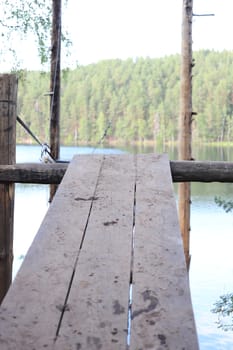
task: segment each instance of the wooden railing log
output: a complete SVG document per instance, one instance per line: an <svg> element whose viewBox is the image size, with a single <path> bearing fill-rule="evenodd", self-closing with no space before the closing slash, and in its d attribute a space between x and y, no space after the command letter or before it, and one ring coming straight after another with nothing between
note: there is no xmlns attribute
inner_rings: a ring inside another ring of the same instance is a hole
<svg viewBox="0 0 233 350"><path fill-rule="evenodd" d="M233 183L233 162L225 162L221 161L217 162L213 161L170 161L170 164L173 182L212 182ZM22 164L10 165L0 165L0 183L7 183L11 182L20 183L55 184L59 184L63 177L68 166L69 165L66 163L44 164L38 163L20 163Z"/></svg>
<svg viewBox="0 0 233 350"><path fill-rule="evenodd" d="M233 162L215 161L170 161L171 172L172 174L173 182L214 182L233 183Z"/></svg>
<svg viewBox="0 0 233 350"><path fill-rule="evenodd" d="M68 164L66 163L42 164L38 163L23 163L10 166L12 165L6 165L0 166L0 182L30 183L45 184L59 184L63 177L68 166Z"/></svg>

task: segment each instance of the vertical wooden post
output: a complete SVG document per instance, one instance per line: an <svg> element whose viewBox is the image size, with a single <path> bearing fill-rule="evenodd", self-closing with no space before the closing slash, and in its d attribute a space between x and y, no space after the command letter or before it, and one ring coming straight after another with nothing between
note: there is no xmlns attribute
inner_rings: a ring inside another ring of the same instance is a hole
<svg viewBox="0 0 233 350"><path fill-rule="evenodd" d="M191 145L192 141L192 68L193 64L192 57L192 27L193 5L193 0L183 0L183 11L182 34L181 72L181 84L180 107L179 139L179 160L192 160L192 149ZM179 217L181 232L183 240L184 250L186 260L187 268L189 268L190 260L189 250L190 232L190 207L191 187L190 183L181 183L178 190L179 204Z"/></svg>
<svg viewBox="0 0 233 350"><path fill-rule="evenodd" d="M55 160L59 159L60 151L60 67L61 45L61 0L53 0L52 5L52 27L51 50L51 74L50 89L51 93L50 110L50 146L52 155ZM50 185L50 201L51 201L56 191L57 187L56 185Z"/></svg>
<svg viewBox="0 0 233 350"><path fill-rule="evenodd" d="M15 164L16 148L16 124L17 102L17 79L15 75L1 74L0 77L0 164L2 165ZM13 230L14 208L14 183L8 183L6 184L0 184L0 303L1 303L11 283L12 277L13 247Z"/></svg>

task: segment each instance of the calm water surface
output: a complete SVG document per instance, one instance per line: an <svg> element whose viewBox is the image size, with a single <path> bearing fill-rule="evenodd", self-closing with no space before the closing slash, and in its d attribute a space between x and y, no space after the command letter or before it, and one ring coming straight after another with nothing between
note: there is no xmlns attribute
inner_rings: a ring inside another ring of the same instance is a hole
<svg viewBox="0 0 233 350"><path fill-rule="evenodd" d="M226 199L232 198L233 184L223 184L213 183L209 184L193 183L192 188L191 229L191 251L190 284L196 322L201 350L233 350L233 332L225 332L217 328L217 316L210 312L215 301L223 294L233 291L233 256L232 252L233 242L233 214L226 213L215 205L214 196L221 196ZM47 185L28 185L16 184L15 213L14 252L14 275L16 274L48 208L49 191ZM233 161L233 149L228 148L223 149L210 147L203 147L194 149L194 155L197 160L226 160ZM40 158L40 147L34 146L17 146L17 162L38 162ZM75 153L92 153L94 149L87 147L61 147L61 159L70 160ZM117 153L125 151L135 151L135 149L118 150L114 149L97 149L94 153ZM159 151L169 152L170 159L177 159L177 149L165 149ZM156 151L156 149L144 148L138 151L144 153Z"/></svg>

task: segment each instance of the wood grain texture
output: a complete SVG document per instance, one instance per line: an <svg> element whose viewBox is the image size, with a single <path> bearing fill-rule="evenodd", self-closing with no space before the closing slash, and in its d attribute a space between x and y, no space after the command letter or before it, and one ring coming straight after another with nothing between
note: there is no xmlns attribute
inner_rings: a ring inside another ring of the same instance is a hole
<svg viewBox="0 0 233 350"><path fill-rule="evenodd" d="M50 68L50 92L52 93L50 97L50 149L53 159L57 160L60 156L60 120L61 88L61 50L62 28L62 0L52 0L52 12L51 35L51 45ZM49 201L51 202L57 190L58 186L54 184L50 184L50 197Z"/></svg>
<svg viewBox="0 0 233 350"><path fill-rule="evenodd" d="M198 346L188 283L182 244L179 228L176 205L173 194L169 164L167 156L138 156L137 161L136 206L134 253L133 286L131 341L130 349L137 350L152 349L197 350Z"/></svg>
<svg viewBox="0 0 233 350"><path fill-rule="evenodd" d="M170 161L170 165L172 176L173 182L212 182L233 183L233 162L217 161Z"/></svg>
<svg viewBox="0 0 233 350"><path fill-rule="evenodd" d="M180 106L179 127L178 148L179 160L192 160L192 124L193 120L192 99L192 68L194 64L192 56L192 28L193 6L193 0L183 0L182 13L182 29L181 52L180 90ZM180 227L183 243L187 269L189 269L190 261L189 249L190 233L190 216L191 184L188 182L178 184L178 210Z"/></svg>
<svg viewBox="0 0 233 350"><path fill-rule="evenodd" d="M67 169L68 164L62 163L46 164L36 163L21 163L23 164L9 165L4 165L0 166L0 182L5 183L11 182L20 183L28 183L49 184L53 183L58 185L61 181Z"/></svg>
<svg viewBox="0 0 233 350"><path fill-rule="evenodd" d="M11 349L26 350L52 348L56 334L64 303L69 286L83 234L88 218L91 200L88 200L94 194L96 183L102 162L102 157L93 155L91 163L84 157L77 156L71 164L55 197L17 276L0 308L0 338L1 350L7 350ZM88 199L79 201L79 198Z"/></svg>
<svg viewBox="0 0 233 350"><path fill-rule="evenodd" d="M135 165L132 155L110 156L105 157L95 195L97 199L93 204L84 242L80 254L68 303L69 311L65 313L58 339L55 348L68 350L85 349L93 350L100 349L126 349L127 343L127 329L130 273L134 193L135 173Z"/></svg>
<svg viewBox="0 0 233 350"><path fill-rule="evenodd" d="M215 161L170 161L170 166L173 182L212 182L233 183L233 162ZM17 183L29 183L48 184L52 183L59 184L61 181L69 164L63 163L48 164L34 163L21 163L13 165L0 165L0 183L16 182Z"/></svg>
<svg viewBox="0 0 233 350"><path fill-rule="evenodd" d="M15 75L1 74L0 77L0 164L15 164L16 142L16 122L17 100L17 79ZM13 231L14 209L14 183L8 183L6 184L0 184L0 303L7 292L11 282L13 254Z"/></svg>
<svg viewBox="0 0 233 350"><path fill-rule="evenodd" d="M116 155L96 156L76 156L67 171L51 206L16 278L0 309L0 336L1 350L15 349L20 350L38 350L46 348L56 350L113 350L124 349L139 350L143 349L197 350L198 346L185 264L175 202L172 191L172 183L169 162L166 156L146 155ZM130 292L130 283L133 275L132 313L129 306ZM128 335L131 328L130 343Z"/></svg>

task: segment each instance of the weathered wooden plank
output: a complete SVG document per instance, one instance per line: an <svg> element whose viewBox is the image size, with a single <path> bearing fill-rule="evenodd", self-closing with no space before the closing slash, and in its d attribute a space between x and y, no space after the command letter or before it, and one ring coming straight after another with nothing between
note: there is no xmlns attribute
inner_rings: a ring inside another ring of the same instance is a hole
<svg viewBox="0 0 233 350"><path fill-rule="evenodd" d="M15 164L16 142L16 124L17 102L17 78L15 75L1 74L0 77L0 164ZM13 246L13 230L14 208L14 183L9 183L7 184L0 184L0 304L10 285L12 276Z"/></svg>
<svg viewBox="0 0 233 350"><path fill-rule="evenodd" d="M95 191L96 183L102 162L102 156L92 156L92 161L85 157L77 156L71 164L48 212L13 284L4 300L0 309L0 338L1 350L17 349L22 350L42 349L47 348L52 349L67 293L81 242Z"/></svg>
<svg viewBox="0 0 233 350"><path fill-rule="evenodd" d="M196 334L185 263L181 238L179 229L176 206L172 191L169 163L166 156L152 156L138 156L137 165L136 200L136 208L134 250L133 291L132 317L130 349L136 350L147 349L194 350L198 349L198 344Z"/></svg>
<svg viewBox="0 0 233 350"><path fill-rule="evenodd" d="M0 308L0 336L1 350L15 349L26 350L49 348L54 350L101 349L130 349L134 350L145 349L198 349L187 277L175 203L172 191L169 163L166 156L138 155L94 156L76 156L68 169L45 219L14 283ZM129 284L133 274L133 292L131 332L130 345L127 344L127 329L130 289Z"/></svg>
<svg viewBox="0 0 233 350"><path fill-rule="evenodd" d="M97 201L94 201L83 244L77 264L76 272L68 301L68 311L64 315L55 348L61 350L67 350L86 349L90 350L103 349L110 350L127 349L127 334L129 287L131 260L133 211L135 174L134 155L118 155L116 156L107 156L104 161L96 192Z"/></svg>

